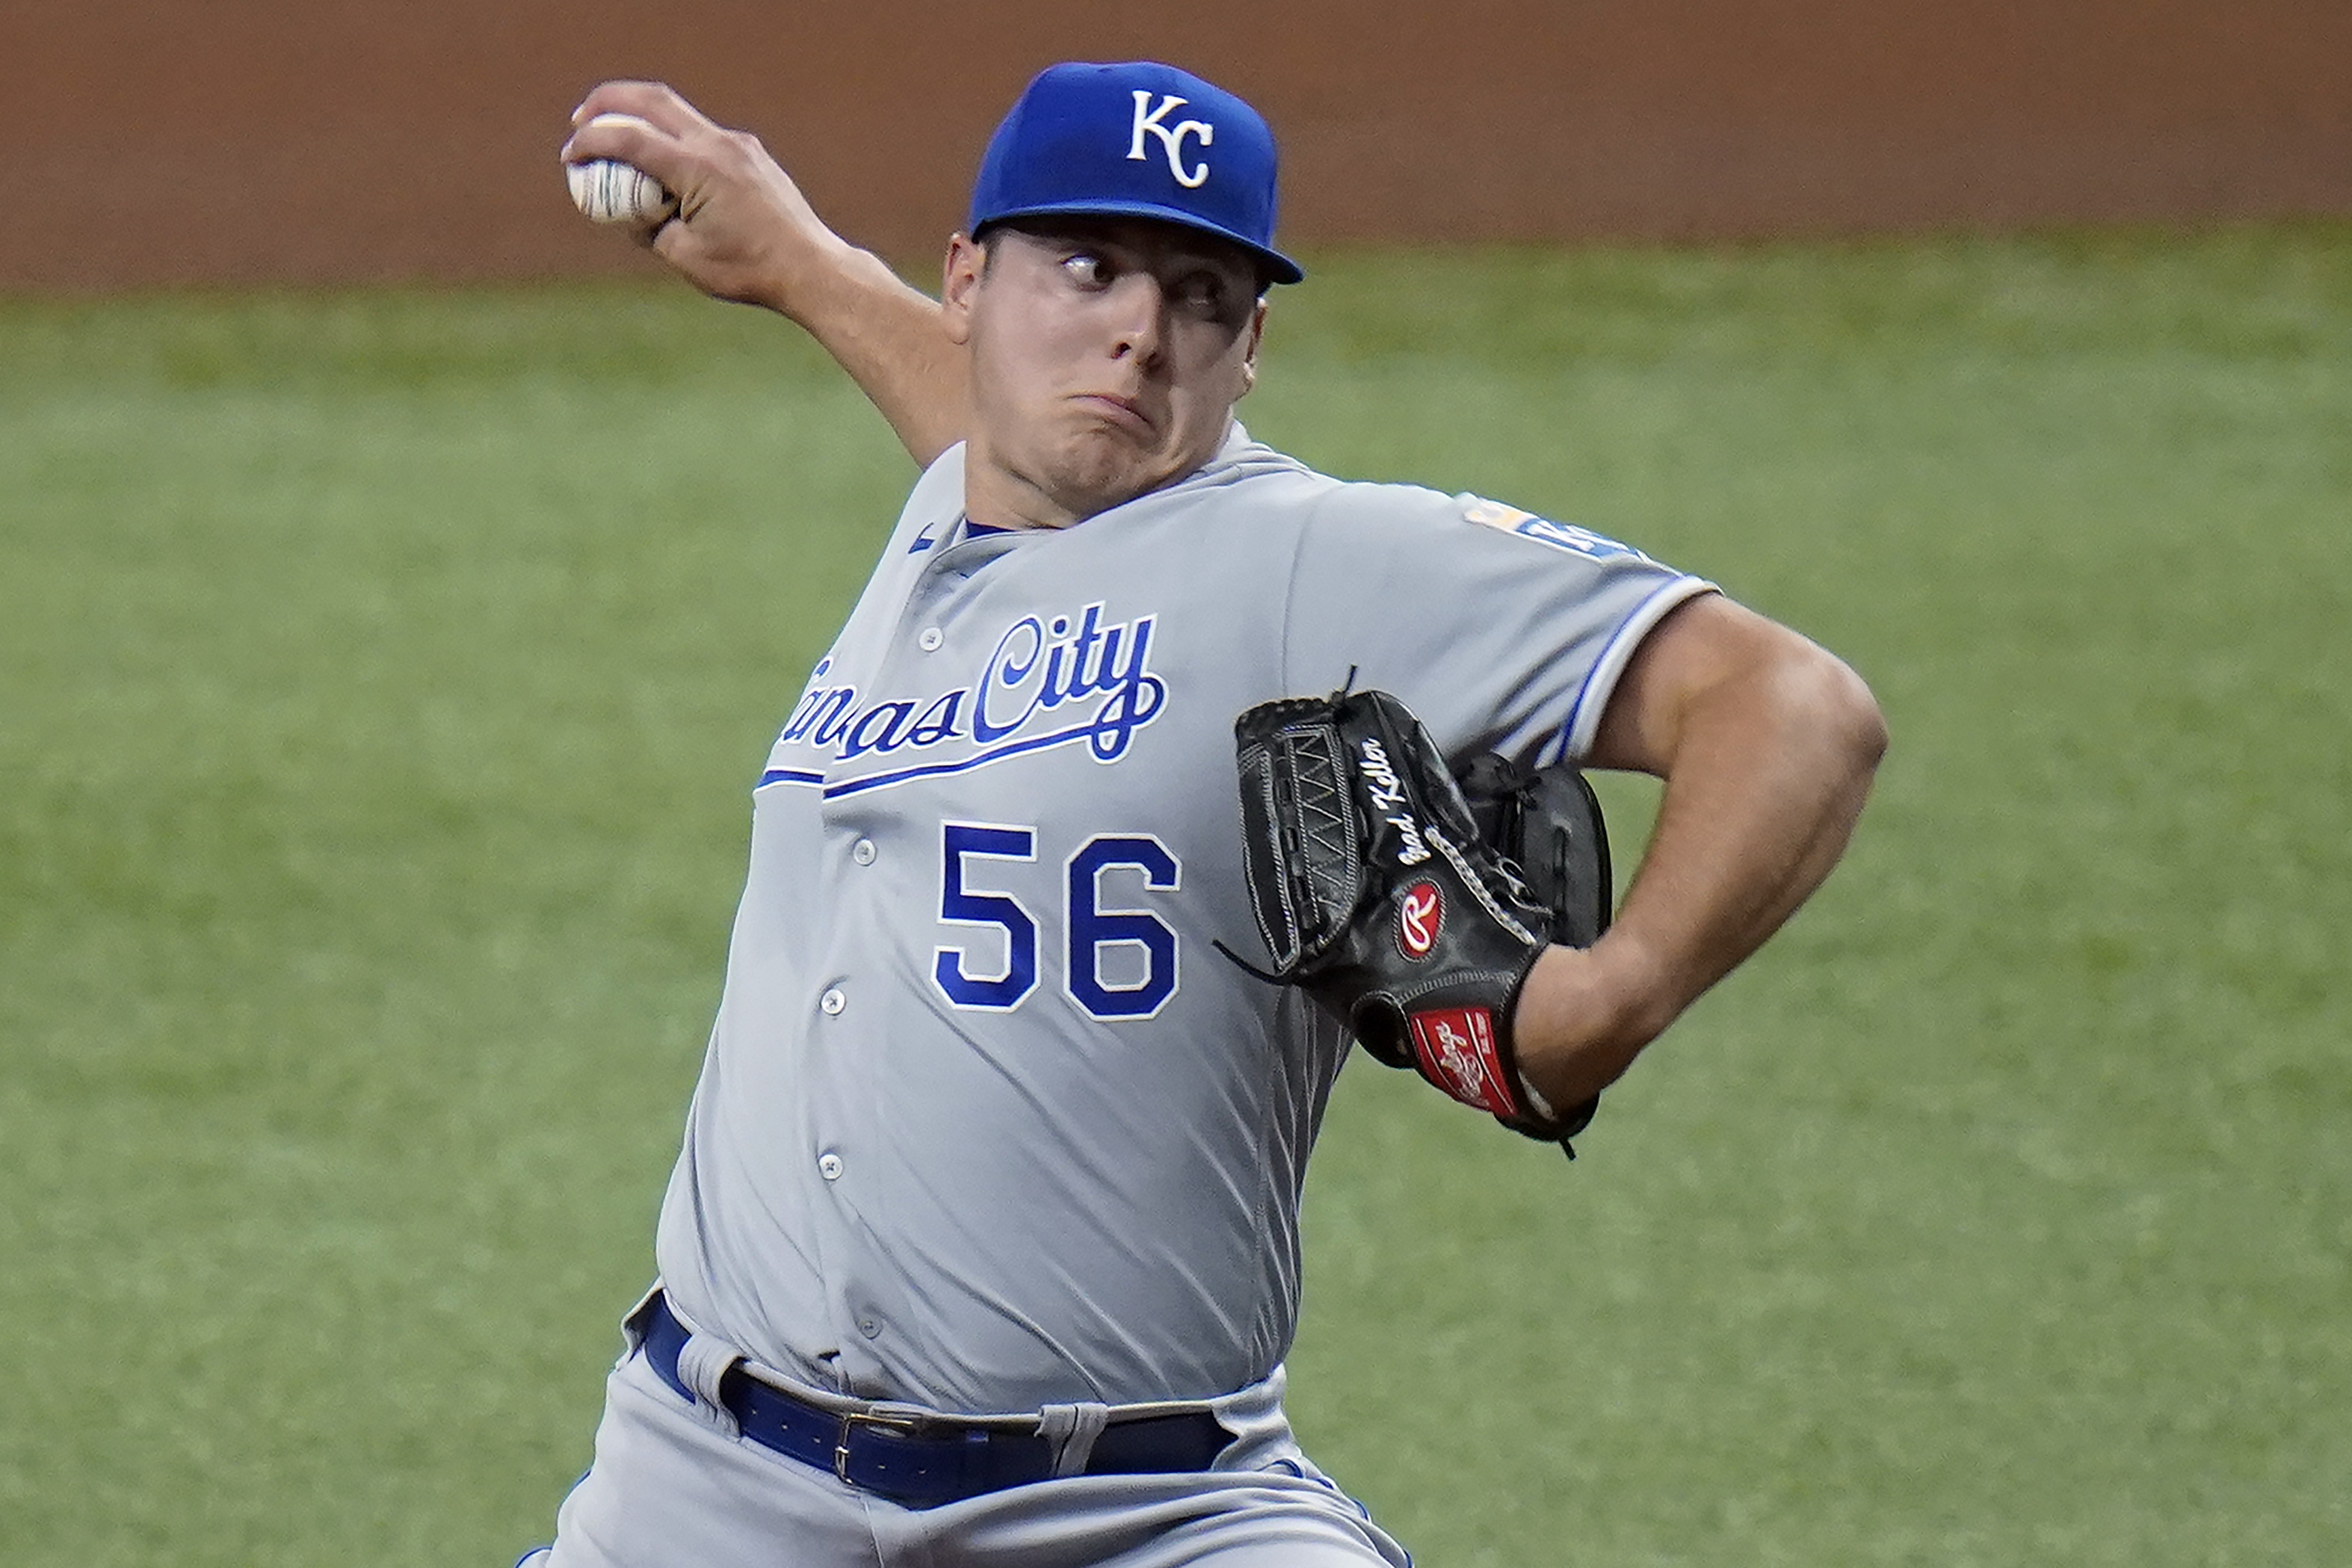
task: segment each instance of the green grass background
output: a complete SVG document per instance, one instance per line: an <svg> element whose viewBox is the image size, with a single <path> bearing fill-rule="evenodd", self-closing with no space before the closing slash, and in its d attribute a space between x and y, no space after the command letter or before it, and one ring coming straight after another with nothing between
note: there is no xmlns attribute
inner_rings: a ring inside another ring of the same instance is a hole
<svg viewBox="0 0 2352 1568"><path fill-rule="evenodd" d="M2279 1565L2352 1562L2352 225L2320 223L2178 236L2117 233L1697 250L1328 254L1276 308L1253 429L1333 471L1477 489L1628 538L1823 640L1872 679L1896 739L1854 848L1816 902L1620 1085L1573 1168L1370 1069L1344 1080L1309 1191L1307 1317L1292 1366L1295 1415L1314 1452L1429 1563ZM587 1453L613 1323L648 1273L650 1227L717 989L759 759L863 574L910 475L878 421L784 325L661 289L0 301L0 1558L11 1564L499 1564L539 1538ZM1649 804L1631 784L1609 792L1628 840Z"/></svg>

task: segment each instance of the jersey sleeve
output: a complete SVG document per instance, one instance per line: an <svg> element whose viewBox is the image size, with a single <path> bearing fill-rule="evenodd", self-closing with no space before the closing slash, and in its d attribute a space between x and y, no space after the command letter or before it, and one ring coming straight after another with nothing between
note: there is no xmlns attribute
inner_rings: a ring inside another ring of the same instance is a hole
<svg viewBox="0 0 2352 1568"><path fill-rule="evenodd" d="M1338 485L1322 500L1302 530L1286 606L1284 679L1291 694L1320 693L1347 684L1391 691L1421 716L1450 756L1490 750L1537 766L1586 756L1614 685L1643 639L1674 607L1714 587L1612 539L1474 496L1453 496L1402 486Z"/></svg>

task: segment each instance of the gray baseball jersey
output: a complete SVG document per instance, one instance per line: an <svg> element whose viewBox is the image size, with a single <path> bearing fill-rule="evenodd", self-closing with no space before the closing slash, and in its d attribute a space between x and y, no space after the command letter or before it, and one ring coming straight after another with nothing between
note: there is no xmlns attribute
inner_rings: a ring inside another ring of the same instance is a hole
<svg viewBox="0 0 2352 1568"><path fill-rule="evenodd" d="M1597 535L1466 496L1332 480L1235 431L1216 459L1189 478L1065 530L976 534L963 519L961 447L922 476L867 587L782 729L755 792L751 859L718 1017L657 1236L662 1280L683 1318L814 1386L970 1413L1212 1397L1270 1378L1291 1342L1298 1300L1297 1209L1306 1159L1346 1043L1310 1006L1242 973L1210 945L1258 951L1241 868L1232 721L1251 704L1356 683L1402 697L1455 757L1486 748L1543 763L1582 754L1631 651L1668 610L1708 587Z"/></svg>

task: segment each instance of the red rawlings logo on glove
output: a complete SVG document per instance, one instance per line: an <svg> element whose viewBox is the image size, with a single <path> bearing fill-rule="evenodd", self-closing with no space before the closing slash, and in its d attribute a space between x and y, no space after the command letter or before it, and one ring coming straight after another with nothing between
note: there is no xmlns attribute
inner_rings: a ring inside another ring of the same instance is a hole
<svg viewBox="0 0 2352 1568"><path fill-rule="evenodd" d="M1427 1080L1463 1103L1501 1117L1521 1112L1515 1092L1506 1084L1491 1011L1482 1006L1437 1009L1408 1016L1420 1069Z"/></svg>
<svg viewBox="0 0 2352 1568"><path fill-rule="evenodd" d="M1439 888L1432 881L1423 880L1408 889L1401 900L1396 934L1400 950L1408 960L1425 960L1434 947L1442 925L1443 901Z"/></svg>

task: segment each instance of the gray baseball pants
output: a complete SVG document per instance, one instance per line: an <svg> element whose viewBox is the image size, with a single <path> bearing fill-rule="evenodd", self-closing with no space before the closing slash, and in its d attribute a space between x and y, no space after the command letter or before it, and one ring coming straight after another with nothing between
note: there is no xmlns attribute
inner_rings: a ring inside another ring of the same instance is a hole
<svg viewBox="0 0 2352 1568"><path fill-rule="evenodd" d="M727 1433L675 1393L634 1353L612 1373L592 1469L562 1504L551 1558L535 1552L518 1568L1410 1568L1410 1557L1350 1499L1297 1458L1274 1458L1265 1467L1181 1475L1075 1477L1016 1487L936 1508L914 1510L848 1486L830 1474Z"/></svg>

